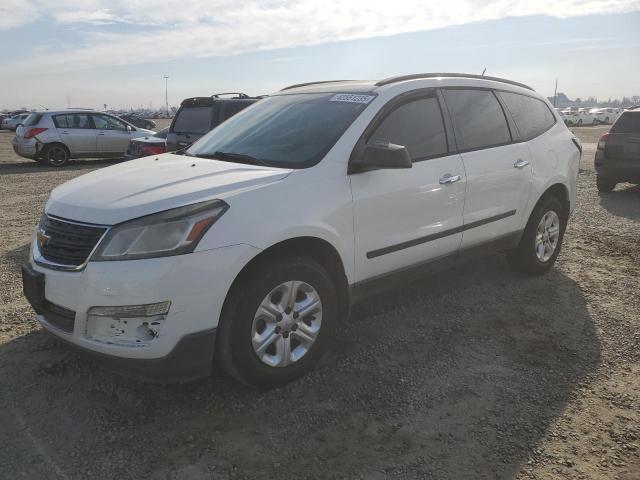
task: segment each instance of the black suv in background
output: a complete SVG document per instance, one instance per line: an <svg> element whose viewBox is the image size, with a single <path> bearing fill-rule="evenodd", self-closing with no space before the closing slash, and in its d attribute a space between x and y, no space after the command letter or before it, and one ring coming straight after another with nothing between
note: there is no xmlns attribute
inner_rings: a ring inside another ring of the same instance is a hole
<svg viewBox="0 0 640 480"><path fill-rule="evenodd" d="M610 131L602 136L599 140L595 156L595 169L597 173L597 187L600 192L609 192L613 190L618 182L626 182L640 184L640 110L626 110L611 127Z"/></svg>
<svg viewBox="0 0 640 480"><path fill-rule="evenodd" d="M174 117L170 127L166 142L167 151L170 152L187 147L224 121L263 97L251 97L243 93L221 93L206 97L194 97L183 100L179 109ZM220 98L227 95L232 95L232 98Z"/></svg>

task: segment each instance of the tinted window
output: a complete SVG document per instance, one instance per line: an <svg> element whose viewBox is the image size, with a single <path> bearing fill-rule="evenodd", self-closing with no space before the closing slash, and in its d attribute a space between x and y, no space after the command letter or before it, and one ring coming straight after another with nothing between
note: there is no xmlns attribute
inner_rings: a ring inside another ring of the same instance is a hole
<svg viewBox="0 0 640 480"><path fill-rule="evenodd" d="M54 123L58 128L83 129L92 129L88 114L76 113L78 114L72 114L56 115L53 117Z"/></svg>
<svg viewBox="0 0 640 480"><path fill-rule="evenodd" d="M518 130L522 139L530 139L542 133L547 130L555 123L555 119L546 104L537 99L527 96L509 92L498 92L499 95L505 103L516 124Z"/></svg>
<svg viewBox="0 0 640 480"><path fill-rule="evenodd" d="M500 104L491 91L483 90L444 90L446 102L457 128L457 142L459 148L465 150L483 148L507 143L511 141L509 129Z"/></svg>
<svg viewBox="0 0 640 480"><path fill-rule="evenodd" d="M447 153L447 144L445 130L438 101L434 96L409 102L400 106L387 115L370 138L369 143L378 142L391 143L405 146L413 161Z"/></svg>
<svg viewBox="0 0 640 480"><path fill-rule="evenodd" d="M172 132L203 134L208 132L211 128L212 114L212 106L206 106L204 107L182 107L179 111L172 127Z"/></svg>
<svg viewBox="0 0 640 480"><path fill-rule="evenodd" d="M216 158L216 152L222 152L253 157L255 163L292 168L303 168L314 164L321 160L358 115L363 111L375 96L369 95L329 93L331 94L296 94L278 95L261 100L228 120L210 132L187 150L187 155L195 155L204 158ZM248 158L243 159L238 157L237 162L251 162ZM228 155L225 160L232 161Z"/></svg>
<svg viewBox="0 0 640 480"><path fill-rule="evenodd" d="M126 124L120 120L110 116L104 115L93 115L93 119L95 124L96 129L107 130L126 130Z"/></svg>
<svg viewBox="0 0 640 480"><path fill-rule="evenodd" d="M636 113L624 112L611 128L611 133L631 133L640 134L640 112Z"/></svg>
<svg viewBox="0 0 640 480"><path fill-rule="evenodd" d="M252 102L240 101L229 101L223 105L223 108L221 117L220 122L222 122L231 117L245 108L249 106Z"/></svg>

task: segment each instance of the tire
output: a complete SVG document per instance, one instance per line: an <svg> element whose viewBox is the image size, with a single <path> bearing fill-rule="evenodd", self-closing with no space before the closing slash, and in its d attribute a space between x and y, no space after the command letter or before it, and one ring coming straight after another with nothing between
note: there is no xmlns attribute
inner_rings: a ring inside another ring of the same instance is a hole
<svg viewBox="0 0 640 480"><path fill-rule="evenodd" d="M599 192L605 193L610 192L614 189L617 184L618 183L614 180L597 175L596 178L596 185Z"/></svg>
<svg viewBox="0 0 640 480"><path fill-rule="evenodd" d="M68 149L63 145L58 143L54 143L45 146L41 153L42 163L55 167L60 167L68 163L70 156Z"/></svg>
<svg viewBox="0 0 640 480"><path fill-rule="evenodd" d="M580 120L578 120L577 124L578 126L582 126L583 122L581 118Z"/></svg>
<svg viewBox="0 0 640 480"><path fill-rule="evenodd" d="M609 117L606 117L604 121L604 124L609 124L609 119L610 121Z"/></svg>
<svg viewBox="0 0 640 480"><path fill-rule="evenodd" d="M305 374L313 369L327 349L339 317L338 297L335 284L329 272L314 260L304 257L280 257L267 262L261 262L236 282L225 302L218 329L216 352L218 362L228 373L242 383L253 387L270 388L285 384ZM296 316L297 309L309 308L318 298L320 303L309 309L309 315ZM293 303L286 300L289 291L299 292ZM292 353L285 356L287 342Z"/></svg>
<svg viewBox="0 0 640 480"><path fill-rule="evenodd" d="M567 209L555 195L546 195L538 203L531 214L518 246L506 255L510 266L515 270L530 275L541 275L551 268L559 255L567 222ZM555 219L555 223L549 224L548 219ZM545 220L548 230L543 227L543 219ZM558 236L550 234L554 229ZM543 247L541 253L540 246L541 242Z"/></svg>

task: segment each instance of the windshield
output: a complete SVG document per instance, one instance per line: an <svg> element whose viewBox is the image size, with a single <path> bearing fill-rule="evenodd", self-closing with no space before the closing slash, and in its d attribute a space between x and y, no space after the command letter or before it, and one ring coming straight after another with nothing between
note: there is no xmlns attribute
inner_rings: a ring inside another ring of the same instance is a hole
<svg viewBox="0 0 640 480"><path fill-rule="evenodd" d="M305 168L319 162L374 97L369 95L323 93L321 94L304 94L282 95L267 98L242 111L210 132L187 150L187 154L201 157L290 168Z"/></svg>

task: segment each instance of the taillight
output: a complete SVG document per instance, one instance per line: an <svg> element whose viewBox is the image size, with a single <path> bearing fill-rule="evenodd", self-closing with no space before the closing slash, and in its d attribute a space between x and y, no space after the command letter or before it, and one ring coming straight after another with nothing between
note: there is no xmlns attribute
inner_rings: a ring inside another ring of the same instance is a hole
<svg viewBox="0 0 640 480"><path fill-rule="evenodd" d="M166 149L165 145L160 145L158 146L143 146L141 152L143 157L144 156L155 155L165 153Z"/></svg>
<svg viewBox="0 0 640 480"><path fill-rule="evenodd" d="M602 135L599 140L597 146L597 150L604 151L605 149L606 143L609 136L609 133Z"/></svg>
<svg viewBox="0 0 640 480"><path fill-rule="evenodd" d="M25 132L24 137L26 139L30 139L42 133L48 129L46 128L31 128Z"/></svg>

